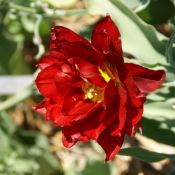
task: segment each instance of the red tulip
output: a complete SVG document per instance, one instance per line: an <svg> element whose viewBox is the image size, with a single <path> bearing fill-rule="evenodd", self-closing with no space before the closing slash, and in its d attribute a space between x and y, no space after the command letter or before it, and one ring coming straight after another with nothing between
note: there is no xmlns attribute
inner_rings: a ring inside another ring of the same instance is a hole
<svg viewBox="0 0 175 175"><path fill-rule="evenodd" d="M62 141L65 147L70 147L79 141L87 141L91 139L97 141L105 151L106 155L106 160L111 160L117 153L120 149L123 143L125 134L132 136L136 133L136 128L140 128L140 123L143 111L143 105L146 99L145 94L158 88L165 79L165 72L162 70L150 70L141 66L129 63L124 63L119 30L108 15L97 23L93 31L91 43L79 35L64 27L56 26L52 29L50 46L50 50L48 54L40 59L38 66L41 70L37 77L36 82L37 87L45 99L34 109L38 112L44 114L47 120L51 120L55 125L63 127L62 133L63 133Z"/></svg>

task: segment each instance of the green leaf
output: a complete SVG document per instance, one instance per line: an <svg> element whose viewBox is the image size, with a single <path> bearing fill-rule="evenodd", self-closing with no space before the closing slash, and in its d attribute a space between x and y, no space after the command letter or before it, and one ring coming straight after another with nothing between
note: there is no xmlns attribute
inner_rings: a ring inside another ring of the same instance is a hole
<svg viewBox="0 0 175 175"><path fill-rule="evenodd" d="M3 154L5 154L11 150L10 145L10 138L2 129L0 125L0 152L1 156Z"/></svg>
<svg viewBox="0 0 175 175"><path fill-rule="evenodd" d="M174 99L171 103L171 101L169 102L154 102L146 103L144 106L144 114L143 114L144 116L152 119L154 118L155 120L164 121L166 119L175 119L175 109L173 107L173 103Z"/></svg>
<svg viewBox="0 0 175 175"><path fill-rule="evenodd" d="M16 50L17 48L17 43L14 42L8 39L4 36L4 32L3 30L4 28L1 24L0 26L0 32L1 30L0 35L0 74L7 74L9 73L8 62Z"/></svg>
<svg viewBox="0 0 175 175"><path fill-rule="evenodd" d="M51 175L62 175L62 171L61 166L55 156L51 153L47 151L43 152L43 156L42 154L41 156L37 158L37 162L39 163L40 167L37 173L37 175L44 175L42 174Z"/></svg>
<svg viewBox="0 0 175 175"><path fill-rule="evenodd" d="M82 171L82 175L110 175L110 169L109 164L105 164L104 162L98 161L92 161L88 163L85 168L83 172Z"/></svg>
<svg viewBox="0 0 175 175"><path fill-rule="evenodd" d="M22 158L18 158L13 162L14 163L10 165L10 171L13 172L20 174L29 174L33 172L35 172L39 169L39 165L37 164L35 163L37 162L27 159Z"/></svg>
<svg viewBox="0 0 175 175"><path fill-rule="evenodd" d="M165 154L149 151L145 149L138 147L129 147L131 148L126 148L122 149L119 151L119 155L127 156L131 156L138 159L148 162L156 162L160 161L164 159L173 159L175 158L175 154Z"/></svg>
<svg viewBox="0 0 175 175"><path fill-rule="evenodd" d="M129 0L119 0L132 10L137 11L138 9L142 9L146 7L150 2L150 0L131 0L133 1Z"/></svg>
<svg viewBox="0 0 175 175"><path fill-rule="evenodd" d="M150 65L154 65L158 63L165 65L167 65L166 59L164 55L165 49L165 42L167 42L167 38L162 35L156 31L153 27L145 23L139 19L140 18L118 0L104 0L103 3L101 1L97 0L86 0L89 13L91 14L102 15L106 15L106 13L109 13L114 21L117 25L118 26L121 33L123 48L124 51L130 53L134 56L141 62Z"/></svg>
<svg viewBox="0 0 175 175"><path fill-rule="evenodd" d="M175 29L171 36L167 45L166 51L166 55L167 59L170 64L175 65L175 52L173 52L173 48L175 51L175 46L172 45L175 43Z"/></svg>
<svg viewBox="0 0 175 175"><path fill-rule="evenodd" d="M49 148L48 138L44 135L34 131L32 131L18 130L18 137L19 141L28 147L34 146L38 148L46 149L50 149Z"/></svg>
<svg viewBox="0 0 175 175"><path fill-rule="evenodd" d="M172 17L175 13L175 8L173 2L170 0L151 0L151 1L147 7L137 13L139 17L140 17L146 22L150 24L159 24L166 23L170 17Z"/></svg>
<svg viewBox="0 0 175 175"><path fill-rule="evenodd" d="M142 125L143 135L150 138L155 140L156 141L166 144L174 146L175 144L175 131L172 130L172 129L175 125L175 121L173 120L158 121L153 119L150 119L143 117L141 123L142 121Z"/></svg>
<svg viewBox="0 0 175 175"><path fill-rule="evenodd" d="M0 118L1 126L4 130L6 133L11 135L12 134L16 131L17 127L16 126L12 120L11 118L6 111L2 111L1 113L0 111Z"/></svg>
<svg viewBox="0 0 175 175"><path fill-rule="evenodd" d="M8 63L9 73L15 75L13 74L17 75L28 74L32 73L31 69L30 69L28 64L24 61L22 53L22 48L18 43L18 46L16 50L12 56L11 57Z"/></svg>
<svg viewBox="0 0 175 175"><path fill-rule="evenodd" d="M168 174L169 175L175 175L175 169Z"/></svg>

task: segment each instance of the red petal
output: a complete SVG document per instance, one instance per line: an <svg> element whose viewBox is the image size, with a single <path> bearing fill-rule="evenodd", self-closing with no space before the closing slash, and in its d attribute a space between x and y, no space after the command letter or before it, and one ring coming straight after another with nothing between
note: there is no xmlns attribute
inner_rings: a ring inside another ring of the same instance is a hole
<svg viewBox="0 0 175 175"><path fill-rule="evenodd" d="M91 63L96 65L99 66L97 65L101 65L105 62L104 61L101 54L95 49L90 45L91 46L88 46L80 42L76 42L72 43L68 42L63 42L59 44L58 49L58 50L64 54L68 57L70 58L73 57L77 57Z"/></svg>
<svg viewBox="0 0 175 175"><path fill-rule="evenodd" d="M56 77L58 73L59 70L58 69L56 66L50 66L46 68L39 73L36 80L35 80L37 87L42 95L46 97L49 97L56 96L58 93L56 85Z"/></svg>
<svg viewBox="0 0 175 175"><path fill-rule="evenodd" d="M107 84L106 83L104 79L101 75L99 71L97 66L81 59L79 58L71 58L71 60L72 64L76 65L77 70L80 72L80 76L84 79L86 79L90 82L98 86L103 87Z"/></svg>
<svg viewBox="0 0 175 175"><path fill-rule="evenodd" d="M63 116L61 112L62 108L63 101L63 97L60 96L54 97L54 100L48 99L47 99L42 103L38 105L35 109L37 112L42 112L43 116L44 114L47 120L51 120L54 124L54 125L59 126L70 125L70 124L75 117L73 117Z"/></svg>
<svg viewBox="0 0 175 175"><path fill-rule="evenodd" d="M102 114L103 116L103 107L101 106L99 106L91 113L87 115L89 116L80 121L75 123L72 126L64 128L67 129L66 134L64 130L64 135L66 135L67 141L67 142L72 143L76 143L78 141L86 141L90 139L96 139L99 135L97 128L100 123L100 118ZM67 143L66 145L68 145Z"/></svg>
<svg viewBox="0 0 175 175"><path fill-rule="evenodd" d="M120 134L115 136L111 136L111 134L108 129L107 129L102 132L104 133L102 133L97 141L101 146L105 152L106 154L106 159L105 159L106 161L110 160L117 154L121 147L123 143L124 139L124 134Z"/></svg>
<svg viewBox="0 0 175 175"><path fill-rule="evenodd" d="M109 127L112 136L118 135L118 133L122 131L122 130L125 125L126 120L127 106L127 94L125 90L122 86L118 86L117 88L116 86L116 96L117 102L115 108L117 112L117 114L115 120Z"/></svg>
<svg viewBox="0 0 175 175"><path fill-rule="evenodd" d="M79 128L73 127L64 127L62 131L62 142L65 147L69 148L73 146L73 145L77 143L77 141L87 141L89 140L87 136L84 136L81 132L80 134Z"/></svg>
<svg viewBox="0 0 175 175"><path fill-rule="evenodd" d="M63 62L60 60L64 59L64 55L61 53L57 53L57 55L50 54L42 57L38 62L37 66L41 69L45 69L45 68L50 66L54 64L60 64Z"/></svg>
<svg viewBox="0 0 175 175"><path fill-rule="evenodd" d="M100 104L95 104L90 101L86 100L84 100L84 92L80 89L72 89L65 95L64 100L62 111L63 114L67 116L76 116L76 119L77 121L84 117L88 115L96 109Z"/></svg>
<svg viewBox="0 0 175 175"><path fill-rule="evenodd" d="M98 50L106 52L109 51L115 51L116 54L120 57L122 57L123 53L122 52L120 36L119 30L110 17L111 16L106 16L106 17L100 20L96 25L93 31L92 36L92 43Z"/></svg>
<svg viewBox="0 0 175 175"><path fill-rule="evenodd" d="M56 26L52 28L51 39L51 48L54 49L52 48L57 48L58 44L62 42L81 42L86 45L90 46L90 43L85 39L81 36L77 34L69 29L61 26Z"/></svg>
<svg viewBox="0 0 175 175"><path fill-rule="evenodd" d="M45 100L43 101L37 105L38 106L33 107L33 111L34 110L39 113L43 115L45 115L47 111L46 108L47 101Z"/></svg>
<svg viewBox="0 0 175 175"><path fill-rule="evenodd" d="M139 107L134 106L130 101L128 104L127 117L125 125L125 130L126 134L131 135L129 136L133 136L135 133L137 125L139 124L142 117L143 111L143 104ZM144 99L145 101L145 98Z"/></svg>
<svg viewBox="0 0 175 175"><path fill-rule="evenodd" d="M129 97L127 98L130 98L133 104L137 105L135 106L141 106L139 105L143 103L142 102L139 98L144 95L139 92L137 87L134 82L133 78L131 74L125 65L122 59L118 57L117 56L114 52L107 52L105 55L108 60L110 60L111 63L115 64L118 74L118 75L115 76L119 77L119 81L123 83L123 85L128 92Z"/></svg>
<svg viewBox="0 0 175 175"><path fill-rule="evenodd" d="M52 30L51 39L51 50L55 49L60 50L60 43L61 44L65 43L69 44L69 47L69 48L63 48L61 50L63 51L64 49L64 53L69 55L69 57L79 56L80 58L89 57L89 56L91 57L88 60L90 59L92 62L96 61L99 63L101 63L103 61L101 57L100 59L100 55L96 49L85 39L79 35L68 29L64 27L59 26L55 26ZM67 46L63 46L61 47L65 47ZM90 56L90 53L92 55ZM72 48L70 48L71 47L72 45Z"/></svg>
<svg viewBox="0 0 175 175"><path fill-rule="evenodd" d="M109 129L111 133L111 135L118 135L118 134L123 128L125 124L126 116L126 108L127 96L126 92L121 85L115 86L115 82L112 80L110 80L105 90L104 97L104 104L106 107L106 108L103 113L104 113L103 118L101 115L101 120L100 118L99 123L96 129L96 132L98 132L98 135L105 129L109 127Z"/></svg>
<svg viewBox="0 0 175 175"><path fill-rule="evenodd" d="M165 72L162 70L151 70L138 65L133 64L129 63L127 64L126 65L127 69L130 71L134 79L134 81L136 85L142 93L147 93L156 89L163 83L166 77L165 76Z"/></svg>
<svg viewBox="0 0 175 175"><path fill-rule="evenodd" d="M60 94L64 95L67 91L69 88L79 86L83 83L79 77L77 77L77 74L75 70L73 70L72 66L68 65L63 62L62 64L58 65L59 64L54 64L42 70L38 75L36 80L36 84L39 90L43 96L47 97L51 97L51 98Z"/></svg>

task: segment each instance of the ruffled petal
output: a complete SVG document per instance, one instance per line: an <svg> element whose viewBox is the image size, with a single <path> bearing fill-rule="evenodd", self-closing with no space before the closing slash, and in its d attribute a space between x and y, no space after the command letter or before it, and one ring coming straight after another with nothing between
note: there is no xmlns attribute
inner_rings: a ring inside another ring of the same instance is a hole
<svg viewBox="0 0 175 175"><path fill-rule="evenodd" d="M109 161L110 160L117 154L121 147L124 141L124 135L123 133L119 133L118 135L113 136L112 137L110 132L107 128L106 130L104 130L100 136L97 141L101 146L106 154L106 158L105 161Z"/></svg>
<svg viewBox="0 0 175 175"><path fill-rule="evenodd" d="M57 66L50 66L46 68L39 73L35 81L37 86L37 87L42 95L46 97L50 97L58 95L58 92L56 84L56 77L59 73L60 74L59 70Z"/></svg>
<svg viewBox="0 0 175 175"><path fill-rule="evenodd" d="M82 139L82 138L86 138L87 139L82 141L84 141L86 141L92 139L96 140L98 137L100 133L99 134L97 126L98 127L100 123L100 119L103 115L103 109L102 105L100 106L99 106L92 112L88 114L88 116L82 120L80 120L76 122L72 125L69 127L66 128L69 129L70 136L66 136L70 138L72 139L70 140L74 140L74 142L81 141L83 140ZM78 137L76 137L76 141L73 139L75 134L75 133L78 134Z"/></svg>
<svg viewBox="0 0 175 175"><path fill-rule="evenodd" d="M99 51L95 49L92 46L90 47L80 42L73 42L75 43L67 42L62 42L58 45L57 49L61 52L66 55L66 57L70 58L73 57L77 57L91 63L96 65L99 66L103 64L104 62L103 58Z"/></svg>
<svg viewBox="0 0 175 175"><path fill-rule="evenodd" d="M97 126L96 130L98 133L99 134L95 136L99 136L104 129L109 128L109 130L113 136L118 135L118 133L120 133L123 128L125 124L126 116L127 96L127 94L121 85L115 86L115 82L112 80L110 80L107 85L105 90L104 97L104 106L103 117L99 120L99 124ZM97 137L95 140L96 140L99 138Z"/></svg>
<svg viewBox="0 0 175 175"><path fill-rule="evenodd" d="M61 42L66 42L64 41L73 43L75 42L79 42L83 43L83 44L88 46L91 47L91 44L85 39L81 36L79 35L67 28L62 26L56 26L52 28L51 37L51 43L50 45L51 49L57 48L58 46Z"/></svg>
<svg viewBox="0 0 175 175"><path fill-rule="evenodd" d="M56 96L58 97L54 97L54 101L53 99L45 99L45 100L33 109L38 112L39 112L44 115L45 115L46 120L48 120L52 121L55 126L69 126L71 122L72 122L75 117L76 116L70 116L72 117L62 115L62 113L61 113L64 97L60 96Z"/></svg>
<svg viewBox="0 0 175 175"><path fill-rule="evenodd" d="M81 59L79 58L72 58L68 60L71 61L72 64L76 65L77 70L80 74L80 76L84 79L88 80L89 82L98 86L103 87L107 84L106 83L104 79L101 75L99 71L97 66Z"/></svg>
<svg viewBox="0 0 175 175"><path fill-rule="evenodd" d="M89 140L87 136L83 135L80 131L79 128L73 127L64 127L62 130L62 142L65 147L69 148L71 147L79 141L83 141L85 142Z"/></svg>
<svg viewBox="0 0 175 175"><path fill-rule="evenodd" d="M82 82L82 80L78 77L77 76L76 71L69 65L64 63L64 62L60 65L56 64L50 65L52 66L47 67L40 72L39 73L35 81L38 88L41 94L46 97L50 97L51 98L60 94L64 95L67 91L69 89L72 87L74 87L81 86Z"/></svg>
<svg viewBox="0 0 175 175"><path fill-rule="evenodd" d="M127 109L127 93L123 87L121 86L117 86L116 89L116 103L114 107L116 111L116 115L114 121L109 125L111 126L108 126L112 136L118 135L118 133L120 133L123 129L124 125L125 127Z"/></svg>
<svg viewBox="0 0 175 175"><path fill-rule="evenodd" d="M121 46L121 42L119 30L110 17L111 16L106 16L106 17L100 20L96 25L93 31L92 36L92 43L98 50L106 52L109 51L113 51L118 55L116 56L122 57L123 54Z"/></svg>
<svg viewBox="0 0 175 175"><path fill-rule="evenodd" d="M43 101L36 106L33 107L33 111L34 110L39 113L43 115L45 115L47 111L47 107L46 109L47 104L47 100L45 100Z"/></svg>
<svg viewBox="0 0 175 175"><path fill-rule="evenodd" d="M99 52L85 39L79 35L68 29L64 27L59 26L55 26L52 30L51 37L51 45L50 43L51 50L56 49L64 53L70 57L79 56L77 57L84 58L93 62L95 61L95 63L102 64L103 60ZM67 46L65 45L66 43L67 45Z"/></svg>
<svg viewBox="0 0 175 175"><path fill-rule="evenodd" d="M64 99L62 111L63 115L68 116L76 116L76 120L80 120L78 119L80 118L78 117L87 115L94 110L97 105L98 107L98 104L95 104L93 103L89 100L84 100L85 96L84 92L80 89L71 89L64 97Z"/></svg>
<svg viewBox="0 0 175 175"><path fill-rule="evenodd" d="M126 121L125 128L125 130L124 128L126 134L130 136L134 136L134 135L136 131L136 129L138 125L139 124L143 114L143 107L139 107L141 108L129 108L131 109L127 111L127 115L128 117Z"/></svg>
<svg viewBox="0 0 175 175"><path fill-rule="evenodd" d="M166 77L165 72L162 70L151 70L138 65L133 64L129 63L127 63L126 66L127 68L131 73L133 77L134 81L136 85L142 93L147 93L153 91L159 87L164 81Z"/></svg>
<svg viewBox="0 0 175 175"><path fill-rule="evenodd" d="M38 61L37 65L41 70L46 68L54 64L59 64L63 63L62 60L65 59L65 56L61 53L58 52L56 55L50 54L44 56Z"/></svg>

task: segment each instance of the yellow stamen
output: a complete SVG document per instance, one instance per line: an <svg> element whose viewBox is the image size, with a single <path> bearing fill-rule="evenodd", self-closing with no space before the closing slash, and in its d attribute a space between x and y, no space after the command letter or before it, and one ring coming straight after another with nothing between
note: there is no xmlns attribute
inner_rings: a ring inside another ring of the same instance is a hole
<svg viewBox="0 0 175 175"><path fill-rule="evenodd" d="M110 78L108 74L100 68L99 67L99 71L102 76L105 80L107 82L109 82Z"/></svg>
<svg viewBox="0 0 175 175"><path fill-rule="evenodd" d="M89 83L85 83L83 87L83 91L85 92L85 99L91 100L92 102L97 103L102 101L103 99L103 91L105 91L101 88L95 86Z"/></svg>

